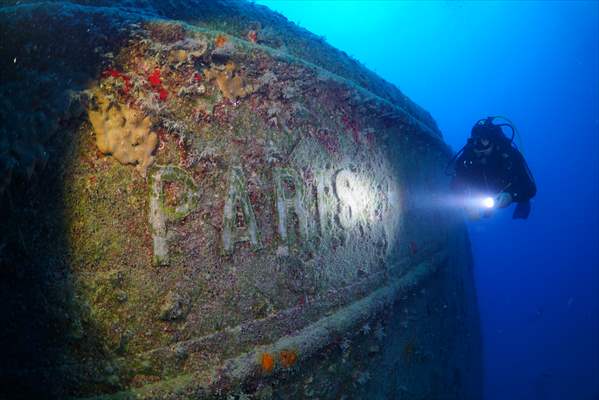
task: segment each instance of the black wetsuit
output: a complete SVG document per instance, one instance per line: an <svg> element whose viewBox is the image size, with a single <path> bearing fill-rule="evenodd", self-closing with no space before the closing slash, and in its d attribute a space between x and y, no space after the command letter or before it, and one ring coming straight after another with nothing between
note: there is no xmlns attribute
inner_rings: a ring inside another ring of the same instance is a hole
<svg viewBox="0 0 599 400"><path fill-rule="evenodd" d="M536 195L536 185L529 169L521 153L506 140L492 144L493 148L488 155L476 154L473 142L469 142L457 158L455 164L455 175L452 185L455 190L479 194L487 196L494 196L502 192L509 193L518 205L514 213L514 218L526 218L530 210L529 200Z"/></svg>

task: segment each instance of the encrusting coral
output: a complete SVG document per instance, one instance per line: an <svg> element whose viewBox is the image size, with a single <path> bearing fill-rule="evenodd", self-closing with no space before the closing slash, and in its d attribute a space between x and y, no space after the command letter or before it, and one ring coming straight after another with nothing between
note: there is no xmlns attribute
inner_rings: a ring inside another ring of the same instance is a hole
<svg viewBox="0 0 599 400"><path fill-rule="evenodd" d="M95 93L95 108L88 110L89 118L95 132L98 149L104 154L110 154L121 163L135 165L138 171L145 177L148 168L154 161L154 152L158 143L158 135L151 128L150 118L135 110L123 104L116 103L100 93Z"/></svg>
<svg viewBox="0 0 599 400"><path fill-rule="evenodd" d="M284 368L290 368L296 364L298 356L297 357L297 352L293 350L284 350L279 353L281 354L280 355L281 363Z"/></svg>
<svg viewBox="0 0 599 400"><path fill-rule="evenodd" d="M243 78L236 69L236 64L229 62L223 67L214 67L210 69L205 69L204 74L208 81L215 79L218 86L224 97L233 100L243 97L252 93L256 90L255 86L251 84L246 84Z"/></svg>
<svg viewBox="0 0 599 400"><path fill-rule="evenodd" d="M261 364L263 372L268 373L272 372L274 368L275 360L274 362L274 357L269 353L263 353L261 357Z"/></svg>

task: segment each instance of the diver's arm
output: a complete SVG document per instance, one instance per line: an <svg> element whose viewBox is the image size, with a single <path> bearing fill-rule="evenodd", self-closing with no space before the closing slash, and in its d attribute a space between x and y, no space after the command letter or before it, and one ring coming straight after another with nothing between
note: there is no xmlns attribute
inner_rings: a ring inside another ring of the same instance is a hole
<svg viewBox="0 0 599 400"><path fill-rule="evenodd" d="M459 155L455 161L455 173L451 181L450 186L451 190L458 192L462 192L466 191L471 184L471 172L468 168L468 163L472 158L472 154L471 150L466 146Z"/></svg>
<svg viewBox="0 0 599 400"><path fill-rule="evenodd" d="M509 156L511 160L511 172L512 176L511 183L506 191L511 195L513 201L518 203L527 201L536 195L536 185L533 177L522 154L516 148L511 148Z"/></svg>
<svg viewBox="0 0 599 400"><path fill-rule="evenodd" d="M496 196L495 201L495 206L498 208L505 208L509 206L513 201L513 198L511 194L507 191L502 191Z"/></svg>

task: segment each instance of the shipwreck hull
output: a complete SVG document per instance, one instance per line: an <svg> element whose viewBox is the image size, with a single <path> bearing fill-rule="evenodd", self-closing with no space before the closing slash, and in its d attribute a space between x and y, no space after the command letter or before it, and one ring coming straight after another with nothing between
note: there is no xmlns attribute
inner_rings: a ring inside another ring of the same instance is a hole
<svg viewBox="0 0 599 400"><path fill-rule="evenodd" d="M265 8L244 2L176 2L120 3L117 8L101 2L9 4L0 9L2 93L0 152L2 313L7 322L0 336L6 355L0 362L0 386L9 398L281 398L477 399L481 396L480 340L468 237L457 214L435 203L448 190L444 167L451 154L432 118L393 87L341 52Z"/></svg>

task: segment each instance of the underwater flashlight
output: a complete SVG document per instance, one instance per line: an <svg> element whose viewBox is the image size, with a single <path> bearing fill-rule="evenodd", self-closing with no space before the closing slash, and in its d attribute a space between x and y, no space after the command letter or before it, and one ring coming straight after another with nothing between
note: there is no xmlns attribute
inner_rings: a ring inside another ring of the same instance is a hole
<svg viewBox="0 0 599 400"><path fill-rule="evenodd" d="M490 209L494 207L495 205L495 200L491 197L487 197L483 199L483 203L484 207Z"/></svg>

